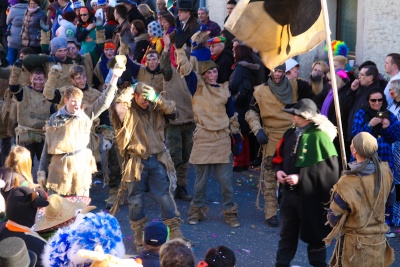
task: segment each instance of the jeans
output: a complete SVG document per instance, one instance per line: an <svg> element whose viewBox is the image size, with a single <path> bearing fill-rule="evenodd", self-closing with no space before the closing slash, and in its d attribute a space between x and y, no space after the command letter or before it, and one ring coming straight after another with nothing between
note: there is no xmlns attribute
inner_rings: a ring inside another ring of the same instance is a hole
<svg viewBox="0 0 400 267"><path fill-rule="evenodd" d="M195 123L187 123L180 125L174 125L170 124L168 125L166 137L167 137L168 146L177 174L177 185L187 187L187 180L186 176L188 168L188 163L193 144L193 134L195 127Z"/></svg>
<svg viewBox="0 0 400 267"><path fill-rule="evenodd" d="M156 155L153 155L146 159L142 159L143 169L140 181L130 182L127 183L128 192L129 214L131 221L136 221L145 217L144 208L144 193L146 189L146 184L148 184L149 190L151 195L158 203L161 207L162 219L165 220L177 217L176 205L170 191L170 184L165 167L163 164L158 161Z"/></svg>
<svg viewBox="0 0 400 267"><path fill-rule="evenodd" d="M233 196L233 160L231 155L229 163L211 164L195 164L194 166L196 173L196 178L195 185L194 189L193 202L196 207L204 207L206 204L206 192L207 182L210 176L210 173L213 167L216 176L217 182L220 184L222 192L223 206L224 211L234 207Z"/></svg>
<svg viewBox="0 0 400 267"><path fill-rule="evenodd" d="M6 58L10 65L13 65L14 63L18 58L18 54L20 50L20 49L9 47L8 48L7 58Z"/></svg>

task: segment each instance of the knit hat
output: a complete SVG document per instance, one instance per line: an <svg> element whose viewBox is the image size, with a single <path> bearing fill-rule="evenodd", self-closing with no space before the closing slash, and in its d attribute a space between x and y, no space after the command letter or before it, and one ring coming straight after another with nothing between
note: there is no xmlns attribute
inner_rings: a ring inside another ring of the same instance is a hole
<svg viewBox="0 0 400 267"><path fill-rule="evenodd" d="M68 44L66 39L61 37L54 37L50 42L51 54L55 54L55 52L59 49L68 48Z"/></svg>
<svg viewBox="0 0 400 267"><path fill-rule="evenodd" d="M207 42L209 45L217 43L225 43L226 39L225 37L221 36L216 36L218 37L214 37L208 40Z"/></svg>
<svg viewBox="0 0 400 267"><path fill-rule="evenodd" d="M73 0L73 8L76 9L81 8L83 6L81 2L78 0L75 1Z"/></svg>
<svg viewBox="0 0 400 267"><path fill-rule="evenodd" d="M218 66L214 61L210 60L206 60L201 63L201 74L203 74L208 70L214 68L218 68Z"/></svg>
<svg viewBox="0 0 400 267"><path fill-rule="evenodd" d="M150 32L152 36L155 36L160 38L163 37L163 31L161 26L157 21L153 21L148 24L148 28L149 34Z"/></svg>
<svg viewBox="0 0 400 267"><path fill-rule="evenodd" d="M107 0L98 0L98 4L99 6L107 4Z"/></svg>
<svg viewBox="0 0 400 267"><path fill-rule="evenodd" d="M91 198L82 196L66 197L62 197L56 194L54 194L48 197L49 207L39 209L39 210L35 226L35 231L40 233L49 232L53 230L67 226L72 223L75 219L78 210L83 209L89 205L91 201Z"/></svg>
<svg viewBox="0 0 400 267"><path fill-rule="evenodd" d="M280 71L286 72L286 64L284 63L280 65L275 67L273 70L273 71L278 70L282 70Z"/></svg>
<svg viewBox="0 0 400 267"><path fill-rule="evenodd" d="M296 66L299 66L299 63L295 60L291 58L285 61L285 63L286 67L285 72L288 72L289 71Z"/></svg>
<svg viewBox="0 0 400 267"><path fill-rule="evenodd" d="M91 6L95 5L93 4L98 4L98 1L96 0L91 0L90 3Z"/></svg>
<svg viewBox="0 0 400 267"><path fill-rule="evenodd" d="M355 136L352 141L353 145L354 148L359 155L365 159L370 158L377 152L378 148L378 144L376 138L369 133L367 132L361 132Z"/></svg>
<svg viewBox="0 0 400 267"><path fill-rule="evenodd" d="M160 222L151 222L145 227L144 232L144 240L145 244L157 247L162 245L167 241L169 233L168 228L164 223Z"/></svg>
<svg viewBox="0 0 400 267"><path fill-rule="evenodd" d="M23 239L16 237L8 237L10 238L3 239L0 243L0 266L5 267L32 267L36 265L37 259L37 255L33 252L27 249L26 245Z"/></svg>
<svg viewBox="0 0 400 267"><path fill-rule="evenodd" d="M293 115L296 115L304 117L303 114L306 112L312 115L313 116L319 113L316 105L315 102L310 99L306 98L303 99L294 104L287 104L283 110L283 111Z"/></svg>
<svg viewBox="0 0 400 267"><path fill-rule="evenodd" d="M67 43L71 42L75 43L78 47L81 47L81 43L77 41L77 39L73 36L69 37L66 38L67 42Z"/></svg>
<svg viewBox="0 0 400 267"><path fill-rule="evenodd" d="M37 209L41 207L45 207L49 205L49 203L47 200L47 195L45 191L37 188L33 189L26 187L18 187L11 190L6 203L6 210L7 218L12 221L21 225L25 226L29 228L34 225Z"/></svg>

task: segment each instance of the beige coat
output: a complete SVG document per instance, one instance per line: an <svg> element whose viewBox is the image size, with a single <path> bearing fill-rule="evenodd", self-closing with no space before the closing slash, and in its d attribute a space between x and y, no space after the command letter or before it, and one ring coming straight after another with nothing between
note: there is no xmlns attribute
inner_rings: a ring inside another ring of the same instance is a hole
<svg viewBox="0 0 400 267"><path fill-rule="evenodd" d="M270 89L267 85L263 84L256 87L253 95L256 100L260 110L260 114L252 110L246 112L245 118L249 125L252 132L256 135L259 129L263 129L268 136L269 140L268 144L264 148L264 157L273 156L279 141L283 135L292 125L292 116L288 113L282 111L285 105ZM293 89L293 98L292 103L297 103L297 90L298 88L296 79L294 78L290 80L290 82ZM262 123L259 121L261 116Z"/></svg>
<svg viewBox="0 0 400 267"><path fill-rule="evenodd" d="M146 159L152 155L157 155L158 160L166 166L167 172L174 171L174 166L169 154L166 149L164 141L165 141L164 126L165 122L164 118L164 114L171 114L175 112L175 102L166 100L161 96L155 105L151 104L147 110L141 109L132 98L133 96L132 88L125 89L115 102L124 104L127 109L123 123L114 123L115 132L115 136L120 152L124 159L124 164L123 181L128 182L140 180L143 167L141 163L141 158Z"/></svg>

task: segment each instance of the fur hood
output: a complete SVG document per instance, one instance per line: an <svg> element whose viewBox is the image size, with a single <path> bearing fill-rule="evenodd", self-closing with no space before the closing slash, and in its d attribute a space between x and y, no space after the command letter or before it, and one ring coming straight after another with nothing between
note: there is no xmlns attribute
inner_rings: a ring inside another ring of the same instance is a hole
<svg viewBox="0 0 400 267"><path fill-rule="evenodd" d="M138 36L135 36L134 38L134 42L138 42L139 41L145 40L149 41L149 37L148 33L143 33Z"/></svg>
<svg viewBox="0 0 400 267"><path fill-rule="evenodd" d="M241 61L236 64L245 68L247 68L251 70L258 70L260 69L260 65L256 63L252 63L245 61Z"/></svg>

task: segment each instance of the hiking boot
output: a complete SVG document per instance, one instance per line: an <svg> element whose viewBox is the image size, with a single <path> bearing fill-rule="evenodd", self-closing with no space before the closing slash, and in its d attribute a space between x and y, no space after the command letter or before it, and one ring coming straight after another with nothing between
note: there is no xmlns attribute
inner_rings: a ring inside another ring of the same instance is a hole
<svg viewBox="0 0 400 267"><path fill-rule="evenodd" d="M250 166L255 167L257 167L261 165L262 161L261 157L257 157L256 159L251 162L250 161Z"/></svg>
<svg viewBox="0 0 400 267"><path fill-rule="evenodd" d="M178 185L175 191L175 195L174 198L190 202L192 200L192 196L187 193L187 190L185 186L180 186Z"/></svg>
<svg viewBox="0 0 400 267"><path fill-rule="evenodd" d="M227 210L223 210L223 214L225 218L226 223L232 227L234 227L235 228L240 226L240 224L238 220L237 221L238 211L238 205L235 203L233 207Z"/></svg>
<svg viewBox="0 0 400 267"><path fill-rule="evenodd" d="M199 221L205 220L207 217L207 215L206 215L208 211L209 210L207 206L201 207L195 207L192 201L189 212L188 224L195 225L199 223Z"/></svg>
<svg viewBox="0 0 400 267"><path fill-rule="evenodd" d="M278 227L279 225L279 224L278 220L276 216L274 216L270 218L265 221L268 226L273 227Z"/></svg>

